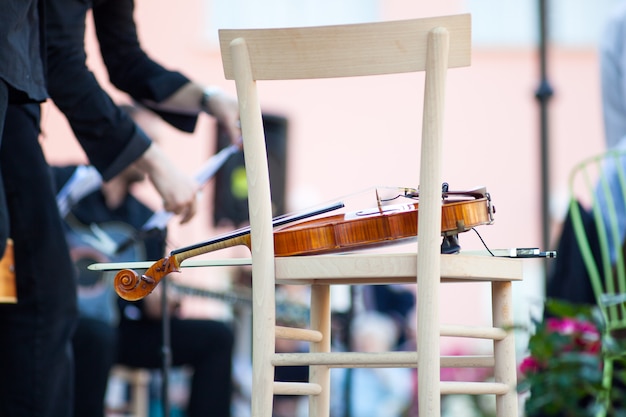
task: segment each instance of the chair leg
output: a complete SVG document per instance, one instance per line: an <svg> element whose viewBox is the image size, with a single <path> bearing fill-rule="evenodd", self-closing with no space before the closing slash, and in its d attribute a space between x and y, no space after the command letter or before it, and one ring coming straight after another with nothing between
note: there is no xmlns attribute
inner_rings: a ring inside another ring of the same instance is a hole
<svg viewBox="0 0 626 417"><path fill-rule="evenodd" d="M330 352L331 345L330 340L331 317L330 298L330 285L313 285L311 288L311 306L310 311L311 329L317 329L325 336L320 342L311 344L311 352ZM309 377L310 382L315 383L320 385L322 389L320 394L309 396L309 417L329 417L330 411L330 368L327 366L320 365L318 366L310 366Z"/></svg>
<svg viewBox="0 0 626 417"><path fill-rule="evenodd" d="M273 298L267 299L267 297L273 297L273 282L271 282L272 288L264 288L267 292L264 297L260 297L263 302L253 299L252 336L252 381L251 404L251 417L271 417L272 415L274 392L274 366L272 363L272 358L275 352L275 311ZM271 333L271 337L267 336Z"/></svg>
<svg viewBox="0 0 626 417"><path fill-rule="evenodd" d="M140 368L130 368L116 364L111 371L111 375L122 379L131 387L131 395L129 409L133 417L147 417L149 414L149 396L150 372L148 369Z"/></svg>
<svg viewBox="0 0 626 417"><path fill-rule="evenodd" d="M518 415L517 375L516 368L515 345L514 332L511 330L504 339L494 341L494 354L495 360L494 375L496 382L506 383L510 388L506 394L496 396L496 413L497 417L514 417ZM506 328L510 329L513 324L512 309L512 282L492 282L493 325L496 327Z"/></svg>

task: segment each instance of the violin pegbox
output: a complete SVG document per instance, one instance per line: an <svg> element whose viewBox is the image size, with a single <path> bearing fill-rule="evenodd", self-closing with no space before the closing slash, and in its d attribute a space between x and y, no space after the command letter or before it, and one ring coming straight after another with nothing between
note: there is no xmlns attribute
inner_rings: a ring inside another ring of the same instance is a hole
<svg viewBox="0 0 626 417"><path fill-rule="evenodd" d="M172 272L176 272L180 271L179 263L175 256L170 256L162 259L151 266L144 274L140 275L133 270L127 269L122 270L117 273L114 280L114 285L116 293L122 298L128 301L136 301L144 298L154 290L163 277Z"/></svg>

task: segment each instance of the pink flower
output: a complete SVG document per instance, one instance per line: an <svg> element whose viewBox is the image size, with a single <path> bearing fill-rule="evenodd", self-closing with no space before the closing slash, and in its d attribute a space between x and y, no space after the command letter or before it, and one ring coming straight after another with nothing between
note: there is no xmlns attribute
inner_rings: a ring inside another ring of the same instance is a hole
<svg viewBox="0 0 626 417"><path fill-rule="evenodd" d="M565 335L579 333L600 334L597 329L592 323L572 318L548 318L546 321L546 327L548 331L558 332Z"/></svg>
<svg viewBox="0 0 626 417"><path fill-rule="evenodd" d="M546 330L564 335L572 336L572 345L566 350L573 350L592 353L598 353L601 348L601 339L599 330L591 322L569 318L550 318L546 320Z"/></svg>
<svg viewBox="0 0 626 417"><path fill-rule="evenodd" d="M541 365L539 361L535 358L531 356L528 356L520 363L519 368L520 373L526 375L532 373L538 373L541 369Z"/></svg>

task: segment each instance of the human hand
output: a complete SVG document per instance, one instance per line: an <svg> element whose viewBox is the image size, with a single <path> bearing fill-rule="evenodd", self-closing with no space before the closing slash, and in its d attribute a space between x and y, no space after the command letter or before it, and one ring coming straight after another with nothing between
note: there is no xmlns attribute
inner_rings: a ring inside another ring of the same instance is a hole
<svg viewBox="0 0 626 417"><path fill-rule="evenodd" d="M241 146L241 132L239 120L239 109L236 97L229 95L217 87L207 87L195 82L188 82L166 99L158 103L147 101L143 102L151 108L184 114L196 114L200 111L203 111L215 118L219 124L225 128L229 136L231 143L236 144Z"/></svg>
<svg viewBox="0 0 626 417"><path fill-rule="evenodd" d="M106 206L111 210L114 210L120 207L123 203L130 190L131 185L145 180L145 174L133 164L131 164L113 178L106 182L102 183L101 190L104 197Z"/></svg>
<svg viewBox="0 0 626 417"><path fill-rule="evenodd" d="M148 175L148 177L162 198L165 210L181 216L180 224L188 222L196 213L196 195L198 191L198 186L194 180L182 172L174 165L169 160L163 151L154 142L137 161L137 166Z"/></svg>
<svg viewBox="0 0 626 417"><path fill-rule="evenodd" d="M206 104L206 111L217 119L217 122L225 128L229 136L231 143L236 144L241 146L241 131L239 119L239 109L237 99L221 91L217 91L210 94Z"/></svg>

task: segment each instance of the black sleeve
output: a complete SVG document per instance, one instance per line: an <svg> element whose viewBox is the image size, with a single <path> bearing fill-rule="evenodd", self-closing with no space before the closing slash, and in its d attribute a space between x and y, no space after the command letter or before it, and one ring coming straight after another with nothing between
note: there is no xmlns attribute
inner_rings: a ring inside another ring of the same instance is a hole
<svg viewBox="0 0 626 417"><path fill-rule="evenodd" d="M116 87L132 96L136 100L149 107L148 102L161 102L169 97L175 92L191 80L179 72L169 70L153 60L142 50L138 37L133 16L134 10L134 0L106 0L93 7L93 15L101 53L109 74L110 80ZM167 122L181 130L189 132L194 130L198 115L175 114L152 109Z"/></svg>
<svg viewBox="0 0 626 417"><path fill-rule="evenodd" d="M150 146L150 139L138 129L128 115L117 107L110 97L100 86L94 75L86 66L86 55L84 47L85 27L85 18L89 9L88 2L80 0L46 0L46 28L48 76L49 93L56 106L63 112L91 163L99 170L105 181L111 178L136 159Z"/></svg>

